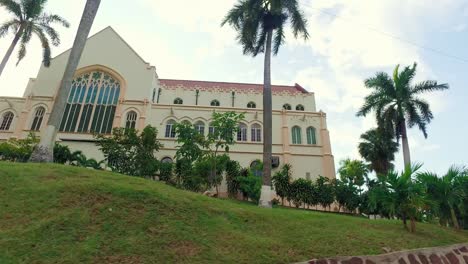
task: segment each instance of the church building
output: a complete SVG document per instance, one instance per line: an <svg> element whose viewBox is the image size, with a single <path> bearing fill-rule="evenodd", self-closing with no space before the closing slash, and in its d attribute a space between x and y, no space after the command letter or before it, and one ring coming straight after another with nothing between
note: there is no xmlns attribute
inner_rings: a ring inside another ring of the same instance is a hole
<svg viewBox="0 0 468 264"><path fill-rule="evenodd" d="M194 125L197 130L206 135L213 129L210 125L211 113L233 111L245 114L245 119L239 126L236 143L230 150L230 157L240 162L243 167L254 166L255 161L262 158L263 143L262 104L262 84L165 79L159 77L155 67L144 61L110 26L89 38L73 81L67 104L56 140L74 150L81 150L89 158L100 160L104 158L94 142L93 132L110 134L113 127L128 127L141 130L148 125L157 126L159 139L164 146L155 156L163 162L172 162L176 151L174 124L178 122L187 121ZM290 86L272 85L273 103L273 173L284 164L288 163L292 165L294 178L304 178L313 180L320 176L335 178L335 170L325 112L316 110L315 95L297 84ZM70 51L69 50L52 59L50 68L41 67L36 78L30 79L22 97L0 97L0 141L12 138L25 138L31 131L39 135L46 126L65 68Z"/></svg>

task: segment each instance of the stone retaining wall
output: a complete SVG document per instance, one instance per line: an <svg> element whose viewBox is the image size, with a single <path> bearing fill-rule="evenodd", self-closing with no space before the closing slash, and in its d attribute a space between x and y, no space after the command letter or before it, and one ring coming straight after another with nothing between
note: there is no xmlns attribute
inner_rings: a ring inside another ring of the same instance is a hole
<svg viewBox="0 0 468 264"><path fill-rule="evenodd" d="M408 264L468 264L468 243L463 244L459 244L445 247L427 248L413 250L388 253L383 255L369 256L345 257L340 257L325 259L316 259L305 262L302 264L372 264L385 263Z"/></svg>

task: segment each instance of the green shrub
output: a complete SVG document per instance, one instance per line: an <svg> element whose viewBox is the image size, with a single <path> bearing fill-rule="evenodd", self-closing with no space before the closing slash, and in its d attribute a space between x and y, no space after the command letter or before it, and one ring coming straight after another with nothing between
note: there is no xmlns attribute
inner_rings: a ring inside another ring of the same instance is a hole
<svg viewBox="0 0 468 264"><path fill-rule="evenodd" d="M226 163L226 178L228 193L229 197L234 198L237 196L238 192L239 192L240 186L239 182L237 178L242 175L241 174L241 167L238 161L230 160Z"/></svg>
<svg viewBox="0 0 468 264"><path fill-rule="evenodd" d="M262 183L262 178L260 177L255 176L251 173L250 172L248 176L241 176L237 178L239 185L240 191L247 197L253 201L258 202L260 198L261 189Z"/></svg>
<svg viewBox="0 0 468 264"><path fill-rule="evenodd" d="M173 163L160 163L159 170L159 179L162 181L168 182L172 179L173 173L173 167L174 167Z"/></svg>
<svg viewBox="0 0 468 264"><path fill-rule="evenodd" d="M39 140L34 133L30 133L25 139L11 139L7 141L0 144L0 160L3 160L17 162L27 162L32 154L34 147L38 144Z"/></svg>

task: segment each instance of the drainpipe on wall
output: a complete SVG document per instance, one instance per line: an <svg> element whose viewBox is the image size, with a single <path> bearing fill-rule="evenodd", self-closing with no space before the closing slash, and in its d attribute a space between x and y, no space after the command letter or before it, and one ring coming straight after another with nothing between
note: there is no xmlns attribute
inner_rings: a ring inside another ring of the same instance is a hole
<svg viewBox="0 0 468 264"><path fill-rule="evenodd" d="M196 105L198 105L199 91L197 88L196 93Z"/></svg>
<svg viewBox="0 0 468 264"><path fill-rule="evenodd" d="M157 101L158 104L160 100L160 96L162 92L162 90L160 87L158 90Z"/></svg>
<svg viewBox="0 0 468 264"><path fill-rule="evenodd" d="M232 107L234 107L235 103L235 93L233 90L232 95Z"/></svg>

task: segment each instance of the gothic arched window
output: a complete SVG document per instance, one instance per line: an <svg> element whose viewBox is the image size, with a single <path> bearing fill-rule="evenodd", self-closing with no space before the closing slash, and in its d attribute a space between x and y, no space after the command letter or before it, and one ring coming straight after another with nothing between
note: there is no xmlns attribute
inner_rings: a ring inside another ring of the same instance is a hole
<svg viewBox="0 0 468 264"><path fill-rule="evenodd" d="M134 111L129 111L126 116L126 123L125 127L128 129L135 129L136 127L137 118L138 116L136 112Z"/></svg>
<svg viewBox="0 0 468 264"><path fill-rule="evenodd" d="M93 71L81 75L77 77L72 81L72 85L60 127L60 131L67 132L90 133L88 132L103 133L107 134L111 132L117 104L119 99L121 83L113 77L107 73L100 71Z"/></svg>
<svg viewBox="0 0 468 264"><path fill-rule="evenodd" d="M177 98L174 100L174 104L178 105L182 105L183 104L183 100L181 98Z"/></svg>
<svg viewBox="0 0 468 264"><path fill-rule="evenodd" d="M300 104L296 106L296 110L299 111L305 111L305 109L303 105Z"/></svg>
<svg viewBox="0 0 468 264"><path fill-rule="evenodd" d="M317 144L316 135L316 129L313 127L308 127L306 131L307 137L307 144L312 145L313 145Z"/></svg>
<svg viewBox="0 0 468 264"><path fill-rule="evenodd" d="M204 135L205 128L205 124L201 121L197 121L199 122L196 122L194 126L197 131L202 135Z"/></svg>
<svg viewBox="0 0 468 264"><path fill-rule="evenodd" d="M301 128L297 126L294 126L292 129L292 144L302 144L302 135Z"/></svg>
<svg viewBox="0 0 468 264"><path fill-rule="evenodd" d="M10 127L13 121L14 117L14 113L10 111L8 111L1 116L0 121L0 131L6 131L10 130Z"/></svg>
<svg viewBox="0 0 468 264"><path fill-rule="evenodd" d="M174 120L170 120L166 123L166 127L165 136L167 138L174 138L176 137L175 124L176 122Z"/></svg>
<svg viewBox="0 0 468 264"><path fill-rule="evenodd" d="M254 102L250 102L247 104L247 108L251 108L252 109L256 108L256 104Z"/></svg>
<svg viewBox="0 0 468 264"><path fill-rule="evenodd" d="M237 135L237 141L241 141L246 142L247 140L247 125L246 125L242 123L240 124L239 125Z"/></svg>
<svg viewBox="0 0 468 264"><path fill-rule="evenodd" d="M283 107L284 110L292 110L292 108L290 104L284 104Z"/></svg>
<svg viewBox="0 0 468 264"><path fill-rule="evenodd" d="M45 108L41 106L37 107L34 114L34 118L31 127L31 131L38 131L40 130L43 119L45 112Z"/></svg>

